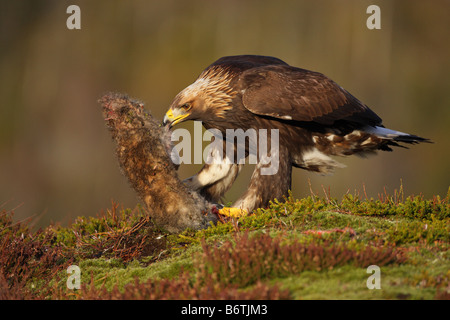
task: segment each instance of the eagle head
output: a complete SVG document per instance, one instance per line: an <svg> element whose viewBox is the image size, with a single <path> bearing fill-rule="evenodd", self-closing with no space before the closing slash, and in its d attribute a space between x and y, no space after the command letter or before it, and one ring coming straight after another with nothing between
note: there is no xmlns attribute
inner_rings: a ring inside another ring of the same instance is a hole
<svg viewBox="0 0 450 320"><path fill-rule="evenodd" d="M217 120L219 118L225 118L225 113L232 108L231 102L235 94L234 90L229 86L231 78L228 73L221 70L214 72L208 69L208 73L202 73L197 80L179 93L174 99L169 109L164 117L163 124L173 126L187 120L199 120L206 122Z"/></svg>
<svg viewBox="0 0 450 320"><path fill-rule="evenodd" d="M198 120L201 115L201 110L204 110L205 106L205 102L202 97L201 92L187 92L188 87L176 96L171 105L169 109L166 113L163 120L163 125L170 125L170 127L187 120Z"/></svg>

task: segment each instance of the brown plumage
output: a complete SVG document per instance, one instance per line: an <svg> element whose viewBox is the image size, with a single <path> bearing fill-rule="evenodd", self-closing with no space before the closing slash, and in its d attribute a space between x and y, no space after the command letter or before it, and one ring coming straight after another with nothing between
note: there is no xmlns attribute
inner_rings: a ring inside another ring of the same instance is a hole
<svg viewBox="0 0 450 320"><path fill-rule="evenodd" d="M205 129L218 129L225 137L226 129L256 130L259 134L259 129L279 129L279 170L274 175L262 175L260 169L268 166L260 162L256 167L247 190L233 206L248 210L267 205L269 201L275 198L280 199L287 194L291 184L291 166L321 173L330 173L336 168L344 166L328 156L346 156L354 154L362 155L380 150L392 151L391 147L404 143L411 144L430 141L416 136L384 128L381 118L347 91L323 74L291 66L279 59L265 56L243 55L221 58L206 68L200 75L195 82L180 92L175 98L163 122L174 125L182 121L191 120L201 120ZM240 171L242 164L232 163L230 164L206 164L200 172L185 181L215 202L229 189ZM246 144L246 155L252 152Z"/></svg>

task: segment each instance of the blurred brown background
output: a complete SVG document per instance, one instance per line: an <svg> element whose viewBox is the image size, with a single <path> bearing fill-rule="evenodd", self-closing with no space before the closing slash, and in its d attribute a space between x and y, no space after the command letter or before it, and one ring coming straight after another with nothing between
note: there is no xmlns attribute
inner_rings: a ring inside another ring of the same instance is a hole
<svg viewBox="0 0 450 320"><path fill-rule="evenodd" d="M297 197L309 196L308 178L314 191L323 194L322 187L331 189L331 195L339 198L347 192L363 191L363 184L369 197L398 188L401 180L406 194L446 195L449 186L450 168L450 75L450 1L317 0L313 1L137 1L49 1L36 1L0 1L0 203L6 210L21 205L15 210L17 220L36 214L42 227L54 220L66 224L79 215L92 215L111 206L111 198L126 207L134 208L138 200L119 170L114 154L114 146L104 125L97 99L104 93L111 91L123 92L143 100L154 116L162 118L172 99L179 91L192 82L205 67L221 56L240 54L258 54L275 56L293 65L325 73L382 116L387 127L433 139L435 144L414 146L409 150L398 149L393 153L380 153L377 157L338 159L348 166L329 178L294 169L293 195ZM381 7L381 30L368 30L366 9L371 3ZM81 8L81 30L66 29L67 8L72 3ZM227 195L227 200L232 201L245 189L250 173L248 168ZM195 173L199 165L184 165L179 172L183 178ZM192 122L178 127L193 128Z"/></svg>

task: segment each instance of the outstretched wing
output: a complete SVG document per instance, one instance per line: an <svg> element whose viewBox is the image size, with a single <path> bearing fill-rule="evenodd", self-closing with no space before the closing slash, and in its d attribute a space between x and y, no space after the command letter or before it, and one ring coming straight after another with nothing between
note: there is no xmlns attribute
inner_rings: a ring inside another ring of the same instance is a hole
<svg viewBox="0 0 450 320"><path fill-rule="evenodd" d="M325 125L330 125L339 120L345 120L366 125L381 125L382 120L372 111L344 89L323 74L286 65L269 65L249 69L243 72L240 77L239 84L243 97L243 105L250 111L255 114L287 120L302 121L313 121Z"/></svg>

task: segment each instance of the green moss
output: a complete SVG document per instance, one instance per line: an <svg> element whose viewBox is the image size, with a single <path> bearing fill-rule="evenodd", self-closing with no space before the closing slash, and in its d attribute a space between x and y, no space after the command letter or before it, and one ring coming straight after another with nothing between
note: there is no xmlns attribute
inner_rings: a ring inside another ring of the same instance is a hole
<svg viewBox="0 0 450 320"><path fill-rule="evenodd" d="M424 241L430 243L437 241L443 241L450 242L450 225L449 220L439 220L432 216L430 220L399 221L395 226L387 230L388 241L397 244L411 243L420 241Z"/></svg>
<svg viewBox="0 0 450 320"><path fill-rule="evenodd" d="M360 299L364 300L375 299L433 299L436 294L436 288L431 286L427 287L421 287L407 280L412 275L419 275L422 271L416 267L408 265L402 266L388 266L380 268L380 289L368 289L367 284L368 274L366 268L355 268L348 266L341 267L333 270L322 272L315 272L311 271L305 272L298 276L294 276L284 279L276 279L270 282L280 284L283 288L287 289L293 293L293 299Z"/></svg>

